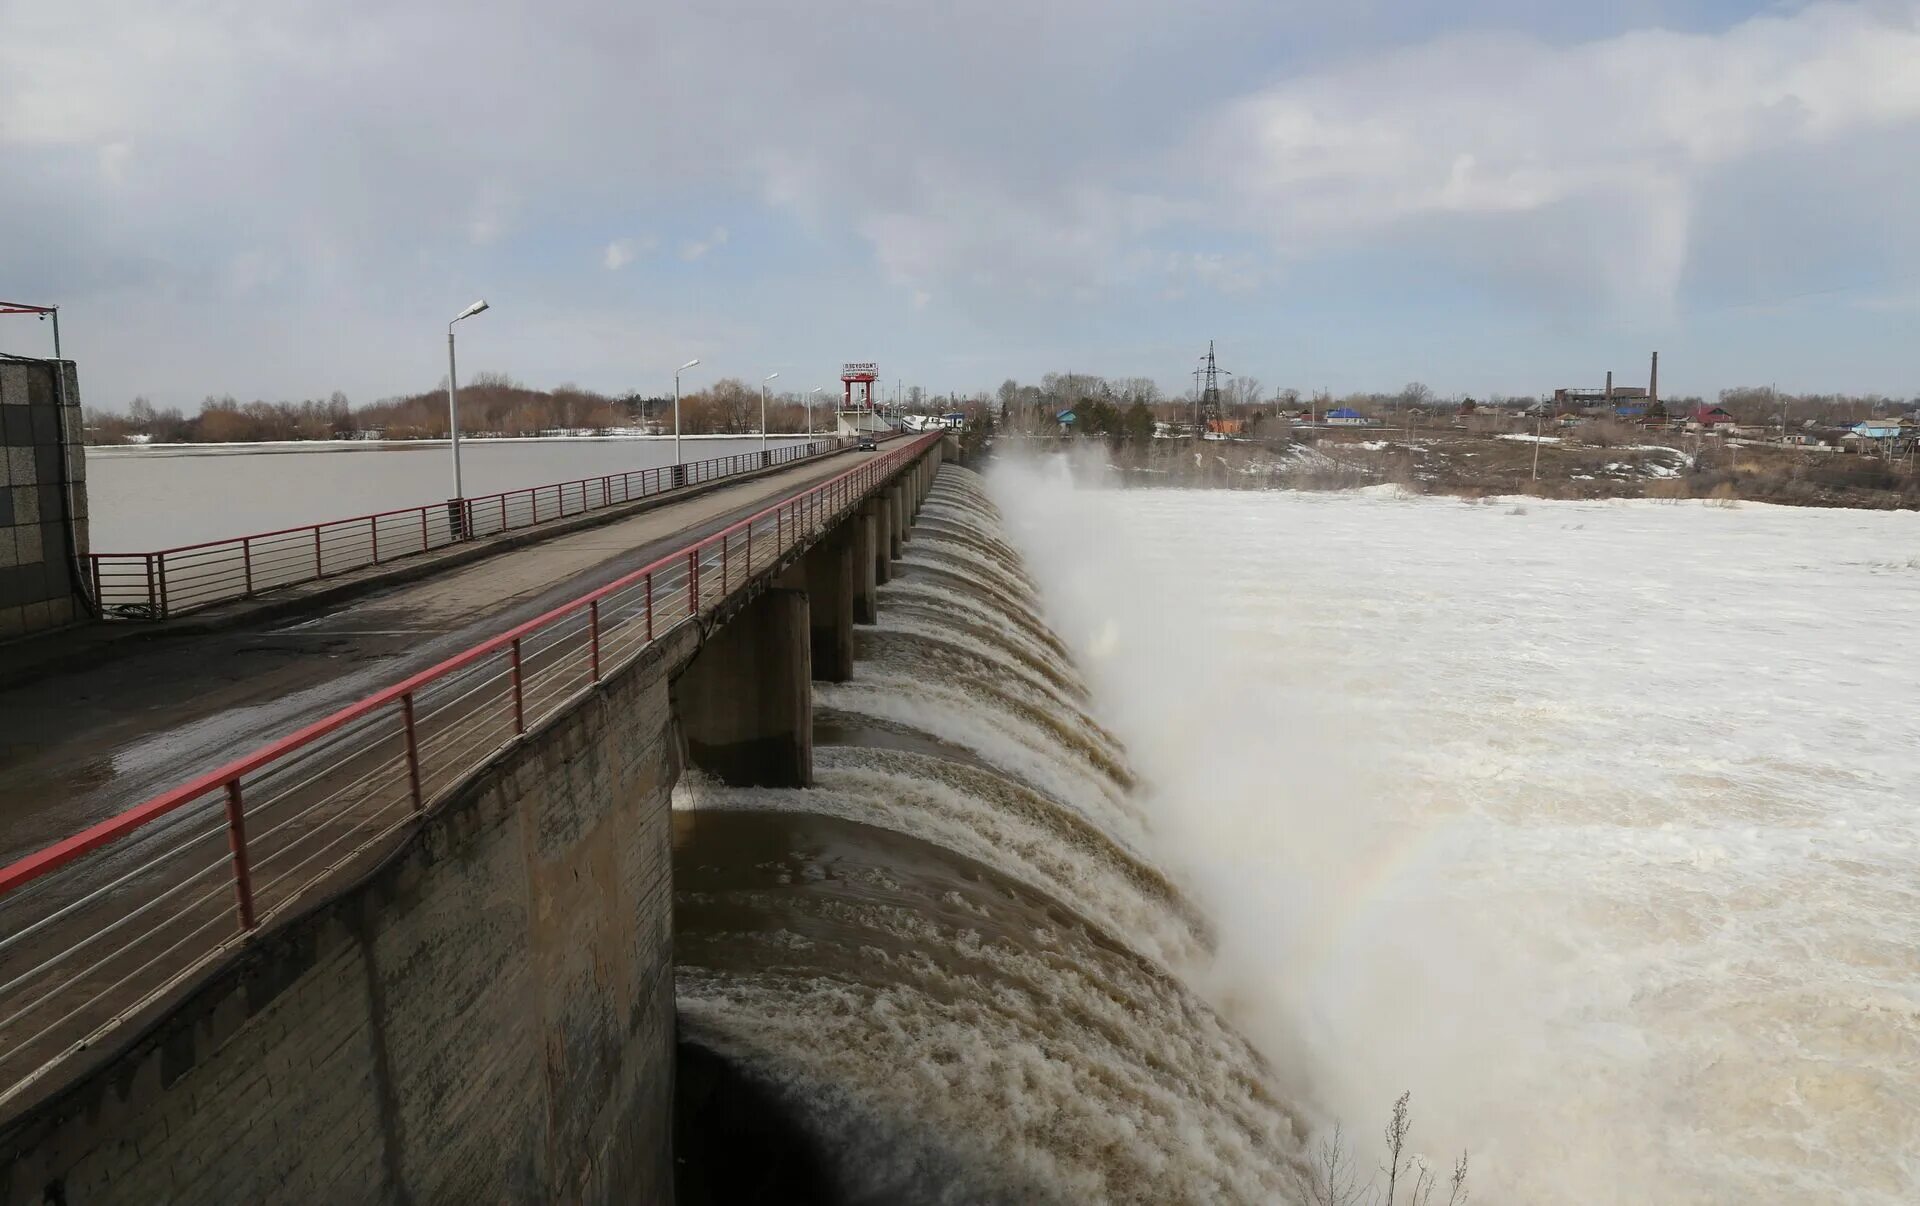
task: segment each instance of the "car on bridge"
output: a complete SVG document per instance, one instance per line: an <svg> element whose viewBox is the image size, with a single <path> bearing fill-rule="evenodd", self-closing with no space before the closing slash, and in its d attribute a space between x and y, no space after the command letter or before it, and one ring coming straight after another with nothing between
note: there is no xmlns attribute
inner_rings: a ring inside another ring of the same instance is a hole
<svg viewBox="0 0 1920 1206"><path fill-rule="evenodd" d="M862 435L857 439L856 449L859 451L875 451L877 448L877 443L875 437L871 435Z"/></svg>

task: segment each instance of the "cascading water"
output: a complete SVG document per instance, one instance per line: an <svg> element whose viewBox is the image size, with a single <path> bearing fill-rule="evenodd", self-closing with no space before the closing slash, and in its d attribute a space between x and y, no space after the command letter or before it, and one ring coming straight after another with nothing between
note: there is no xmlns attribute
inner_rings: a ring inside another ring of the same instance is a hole
<svg viewBox="0 0 1920 1206"><path fill-rule="evenodd" d="M1289 1113L1262 1059L1186 987L1176 973L1207 959L1212 937L1177 889L1141 855L1147 834L1124 751L1088 714L1086 689L1053 633L975 475L948 465L923 509L896 581L880 589L880 625L861 630L854 681L816 687L816 787L802 791L732 789L690 774L676 791L676 958L682 1038L690 1050L723 1062L801 1131L819 1195L845 1201L1302 1201L1302 1121Z"/></svg>

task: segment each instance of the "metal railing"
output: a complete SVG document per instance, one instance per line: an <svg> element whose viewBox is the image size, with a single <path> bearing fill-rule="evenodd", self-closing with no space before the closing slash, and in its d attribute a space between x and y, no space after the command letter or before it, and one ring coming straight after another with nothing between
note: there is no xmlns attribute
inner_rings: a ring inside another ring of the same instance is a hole
<svg viewBox="0 0 1920 1206"><path fill-rule="evenodd" d="M752 576L815 539L940 437L918 438L437 664L238 759L0 869L0 1103L140 1004L180 983L336 872L368 864L394 837L513 742L674 629L715 606Z"/></svg>
<svg viewBox="0 0 1920 1206"><path fill-rule="evenodd" d="M674 490L839 451L851 441L834 438L700 461L525 488L147 552L90 554L93 594L104 619L158 619L387 562L454 544L620 505Z"/></svg>

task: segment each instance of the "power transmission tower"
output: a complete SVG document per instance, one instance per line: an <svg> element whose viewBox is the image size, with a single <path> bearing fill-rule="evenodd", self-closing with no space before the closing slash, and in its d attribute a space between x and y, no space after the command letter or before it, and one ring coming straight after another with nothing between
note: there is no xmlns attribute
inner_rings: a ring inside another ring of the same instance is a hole
<svg viewBox="0 0 1920 1206"><path fill-rule="evenodd" d="M1208 352L1204 359L1204 369L1196 371L1204 374L1204 386L1201 392L1199 404L1202 431L1210 430L1213 423L1221 417L1221 402L1218 378L1224 376L1231 377L1232 373L1218 368L1215 356L1214 343L1210 339Z"/></svg>

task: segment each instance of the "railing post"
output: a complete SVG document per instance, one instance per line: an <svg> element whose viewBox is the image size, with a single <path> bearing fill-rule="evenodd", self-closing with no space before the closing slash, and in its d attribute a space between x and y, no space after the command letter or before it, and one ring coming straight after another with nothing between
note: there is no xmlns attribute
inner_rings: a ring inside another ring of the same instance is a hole
<svg viewBox="0 0 1920 1206"><path fill-rule="evenodd" d="M96 607L104 611L105 603L101 585L102 581L101 561L99 553L89 555L93 588L93 599Z"/></svg>
<svg viewBox="0 0 1920 1206"><path fill-rule="evenodd" d="M323 568L320 525L315 525L313 529L314 539L314 549L316 565L315 574L316 578L323 577Z"/></svg>
<svg viewBox="0 0 1920 1206"><path fill-rule="evenodd" d="M599 599L590 600L590 629L591 667L592 681L596 682L600 681L600 618Z"/></svg>
<svg viewBox="0 0 1920 1206"><path fill-rule="evenodd" d="M256 925L244 826L244 817L240 784L237 776L226 784L226 808L230 847L234 871L237 909L242 930L253 930Z"/></svg>
<svg viewBox="0 0 1920 1206"><path fill-rule="evenodd" d="M511 667L511 677L516 733L525 734L524 705L522 675L521 639L515 638L511 643L510 651Z"/></svg>
<svg viewBox="0 0 1920 1206"><path fill-rule="evenodd" d="M410 691L401 698L406 758L408 768L412 803L416 813L423 811L424 805L420 769L413 697Z"/></svg>
<svg viewBox="0 0 1920 1206"><path fill-rule="evenodd" d="M690 615L697 615L699 604L699 554L697 545L689 551L689 595Z"/></svg>
<svg viewBox="0 0 1920 1206"><path fill-rule="evenodd" d="M645 575L644 581L645 591L645 633L647 642L651 642L654 636L653 595L653 585L651 571Z"/></svg>
<svg viewBox="0 0 1920 1206"><path fill-rule="evenodd" d="M371 545L373 562L376 566L379 562L378 525L378 516L369 516Z"/></svg>
<svg viewBox="0 0 1920 1206"><path fill-rule="evenodd" d="M427 508L423 507L420 510L420 530L422 542L422 553L428 551L430 547L430 541L427 514Z"/></svg>
<svg viewBox="0 0 1920 1206"><path fill-rule="evenodd" d="M157 564L158 570L158 615L163 618L168 614L168 593L166 575L166 563L164 554L156 554L153 559Z"/></svg>
<svg viewBox="0 0 1920 1206"><path fill-rule="evenodd" d="M730 542L730 534L722 532L720 543L722 567L722 579L721 594L724 596L730 588L728 549Z"/></svg>
<svg viewBox="0 0 1920 1206"><path fill-rule="evenodd" d="M244 537L242 543L246 594L250 596L253 594L253 575L251 561L251 537Z"/></svg>

